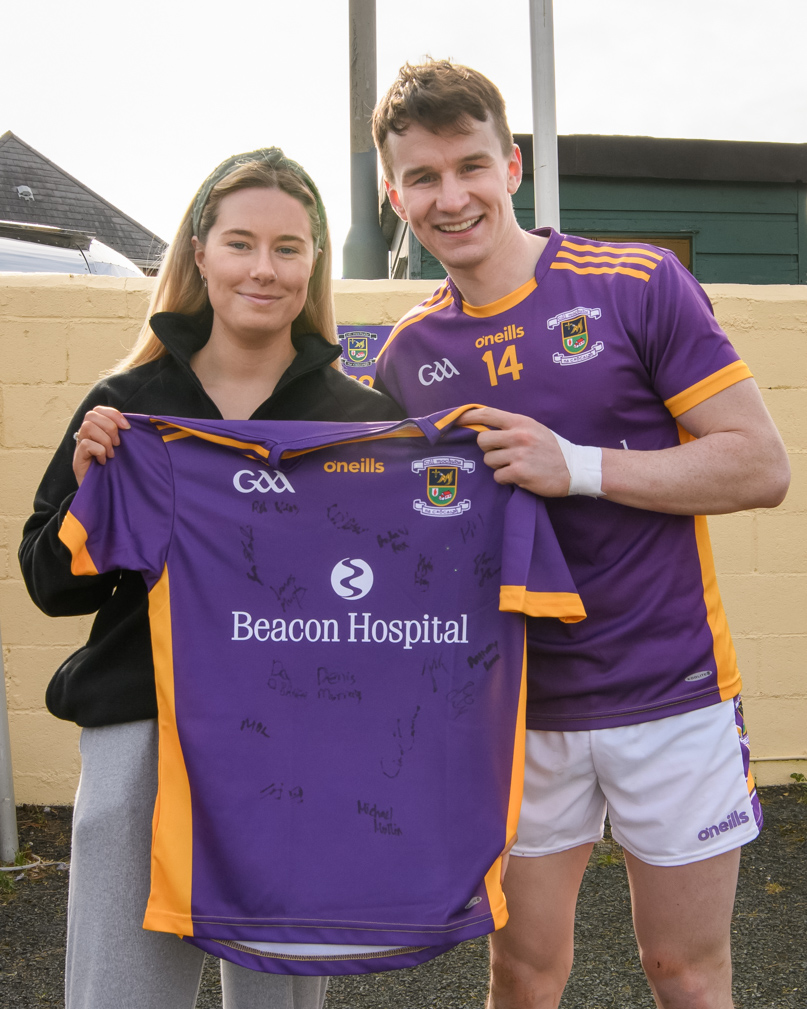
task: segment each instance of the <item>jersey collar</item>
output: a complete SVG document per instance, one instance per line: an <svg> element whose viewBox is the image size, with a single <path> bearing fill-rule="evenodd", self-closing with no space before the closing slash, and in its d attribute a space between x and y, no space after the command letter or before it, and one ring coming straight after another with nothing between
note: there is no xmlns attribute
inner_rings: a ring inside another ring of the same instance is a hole
<svg viewBox="0 0 807 1009"><path fill-rule="evenodd" d="M528 233L548 237L548 243L537 263L534 277L513 291L488 305L474 306L464 302L458 289L449 276L448 283L453 295L456 307L464 314L477 318L491 317L509 310L527 298L536 288L548 271L556 255L564 236L550 227L545 228L530 229Z"/></svg>

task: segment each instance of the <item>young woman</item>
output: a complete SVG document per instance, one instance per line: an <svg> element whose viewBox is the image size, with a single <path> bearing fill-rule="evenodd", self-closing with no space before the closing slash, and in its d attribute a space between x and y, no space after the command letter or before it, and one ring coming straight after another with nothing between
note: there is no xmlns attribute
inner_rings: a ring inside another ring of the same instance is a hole
<svg viewBox="0 0 807 1009"><path fill-rule="evenodd" d="M208 177L185 214L162 267L140 337L128 358L95 386L77 412L40 485L20 549L21 566L31 597L51 616L98 612L87 644L60 666L47 690L48 710L81 726L82 772L75 805L67 940L66 1007L74 1009L193 1009L205 954L171 935L141 929L148 892L151 819L157 783L156 701L145 588L140 574L125 571L89 577L72 576L68 551L56 537L65 514L92 461L108 465L128 426L123 411L203 418L378 421L401 416L395 403L341 373L331 290L331 252L325 213L318 191L305 171L276 147L229 158ZM222 983L225 1009L318 1009L324 998L326 979L256 973L222 961Z"/></svg>

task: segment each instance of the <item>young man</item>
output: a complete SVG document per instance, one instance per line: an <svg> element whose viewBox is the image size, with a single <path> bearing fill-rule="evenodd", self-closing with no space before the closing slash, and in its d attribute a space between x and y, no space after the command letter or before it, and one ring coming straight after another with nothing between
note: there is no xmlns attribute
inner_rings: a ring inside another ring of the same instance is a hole
<svg viewBox="0 0 807 1009"><path fill-rule="evenodd" d="M556 1007L572 966L574 911L580 880L607 809L614 836L624 847L642 962L658 1005L664 1009L727 1009L731 1006L730 925L741 845L756 836L761 817L750 773L735 655L718 592L704 515L780 504L790 481L785 450L753 380L715 321L707 297L670 252L637 243L620 245L518 228L510 200L521 182L521 157L507 125L501 93L481 73L445 61L405 67L374 113L374 130L392 206L449 274L433 296L401 319L378 359L379 383L412 415L463 403L486 403L466 418L489 428L478 436L497 481L519 485L543 496L589 617L580 624L554 627L540 619L530 623L528 738L524 804L506 882L511 921L493 937L490 1009Z"/></svg>

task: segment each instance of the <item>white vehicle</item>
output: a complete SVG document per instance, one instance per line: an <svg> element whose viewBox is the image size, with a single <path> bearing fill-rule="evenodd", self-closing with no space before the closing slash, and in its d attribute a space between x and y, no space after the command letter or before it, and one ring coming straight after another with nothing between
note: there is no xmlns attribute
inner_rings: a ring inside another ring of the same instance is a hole
<svg viewBox="0 0 807 1009"><path fill-rule="evenodd" d="M142 271L126 257L94 238L91 233L9 221L0 221L0 272L89 274L115 276L143 276Z"/></svg>

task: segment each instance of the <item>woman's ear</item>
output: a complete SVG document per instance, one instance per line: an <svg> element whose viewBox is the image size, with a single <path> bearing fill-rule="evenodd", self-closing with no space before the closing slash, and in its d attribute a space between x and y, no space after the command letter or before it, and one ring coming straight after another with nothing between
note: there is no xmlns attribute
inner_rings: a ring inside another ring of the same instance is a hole
<svg viewBox="0 0 807 1009"><path fill-rule="evenodd" d="M312 266L309 277L313 277L318 261L322 254L322 249L317 249L316 254L313 261ZM198 259L197 262L198 265Z"/></svg>
<svg viewBox="0 0 807 1009"><path fill-rule="evenodd" d="M205 260L205 250L204 246L196 236L193 236L191 240L194 251L194 258L197 266L202 272Z"/></svg>

